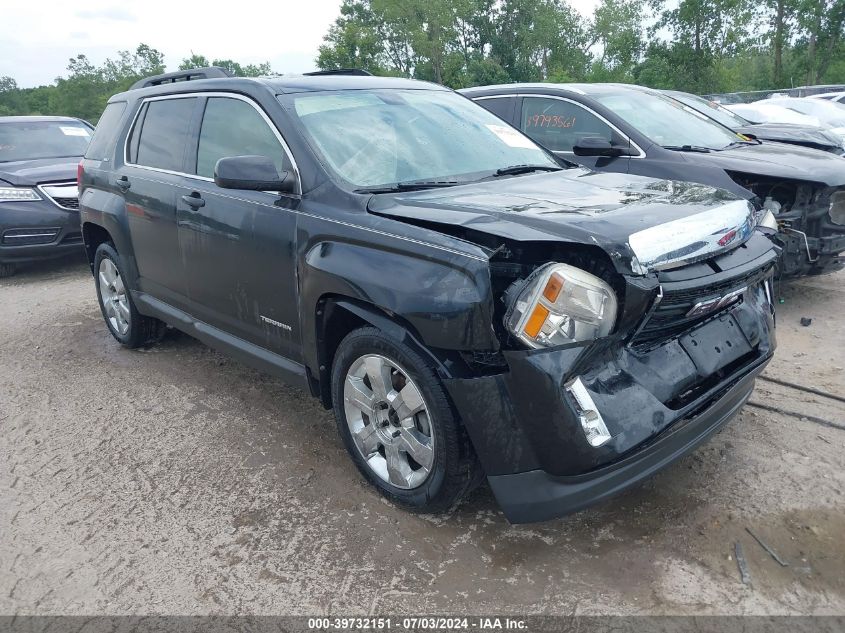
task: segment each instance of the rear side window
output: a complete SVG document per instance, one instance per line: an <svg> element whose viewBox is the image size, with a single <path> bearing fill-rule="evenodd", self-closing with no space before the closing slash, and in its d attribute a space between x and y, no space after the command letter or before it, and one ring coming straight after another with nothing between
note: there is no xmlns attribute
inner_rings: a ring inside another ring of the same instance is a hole
<svg viewBox="0 0 845 633"><path fill-rule="evenodd" d="M111 151L118 129L118 125L127 106L126 102L114 102L107 105L98 122L92 139L85 153L85 158L99 161L110 157Z"/></svg>
<svg viewBox="0 0 845 633"><path fill-rule="evenodd" d="M516 98L514 97L498 97L496 98L487 98L479 99L475 102L508 123L512 123Z"/></svg>
<svg viewBox="0 0 845 633"><path fill-rule="evenodd" d="M151 101L146 104L139 117L130 139L129 162L137 165L173 171L182 171L185 148L196 100L192 97Z"/></svg>
<svg viewBox="0 0 845 633"><path fill-rule="evenodd" d="M548 98L525 97L523 103L521 129L530 137L550 150L571 152L575 144L582 138L589 136L597 136L613 142L613 132L609 125L582 107L568 101Z"/></svg>
<svg viewBox="0 0 845 633"><path fill-rule="evenodd" d="M213 97L208 99L203 118L197 153L197 175L212 178L215 165L220 158L244 155L260 155L271 159L280 173L292 169L282 145L273 131L257 110L250 104L238 99L219 97Z"/></svg>

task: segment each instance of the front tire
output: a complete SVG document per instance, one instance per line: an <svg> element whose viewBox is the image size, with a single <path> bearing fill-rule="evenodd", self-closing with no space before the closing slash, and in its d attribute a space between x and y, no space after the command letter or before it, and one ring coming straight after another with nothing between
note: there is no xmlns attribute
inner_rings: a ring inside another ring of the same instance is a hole
<svg viewBox="0 0 845 633"><path fill-rule="evenodd" d="M96 250L94 263L95 281L99 304L105 321L112 336L123 345L129 348L135 348L151 344L159 339L164 330L164 324L155 318L144 316L137 311L125 281L124 268L120 257L112 244L103 242Z"/></svg>
<svg viewBox="0 0 845 633"><path fill-rule="evenodd" d="M12 277L16 271L16 267L14 264L6 263L0 263L0 278Z"/></svg>
<svg viewBox="0 0 845 633"><path fill-rule="evenodd" d="M333 406L339 432L350 455L365 478L390 500L410 510L434 513L447 511L480 480L480 468L465 431L454 412L440 379L422 357L408 346L388 336L378 329L368 327L354 331L345 337L337 349L332 370Z"/></svg>

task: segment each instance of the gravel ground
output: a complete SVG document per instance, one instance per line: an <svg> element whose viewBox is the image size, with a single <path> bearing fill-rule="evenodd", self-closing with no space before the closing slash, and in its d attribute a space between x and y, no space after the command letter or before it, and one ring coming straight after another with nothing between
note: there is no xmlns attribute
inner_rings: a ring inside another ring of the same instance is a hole
<svg viewBox="0 0 845 633"><path fill-rule="evenodd" d="M329 413L307 396L174 332L149 351L125 351L109 336L98 311L91 275L83 262L42 265L0 283L0 614L327 614L429 612L588 614L845 614L845 431L813 422L811 416L845 424L845 404L761 380L751 401L799 414L793 416L749 406L707 445L636 489L573 517L529 526L509 526L485 486L447 517L414 516L388 504L365 484L345 454ZM782 285L778 319L779 350L766 375L845 395L845 272ZM734 543L742 543L752 584L742 584L734 555ZM751 538L749 527L790 564L783 568ZM799 325L802 316L813 318L809 327Z"/></svg>

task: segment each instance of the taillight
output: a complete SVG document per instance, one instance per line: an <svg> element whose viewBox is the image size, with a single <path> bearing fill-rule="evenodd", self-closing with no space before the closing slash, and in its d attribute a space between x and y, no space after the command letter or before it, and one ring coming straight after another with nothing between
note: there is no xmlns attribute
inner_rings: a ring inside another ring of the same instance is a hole
<svg viewBox="0 0 845 633"><path fill-rule="evenodd" d="M80 188L82 184L82 180L84 175L84 169L83 164L80 160L80 162L77 167L77 184L78 188Z"/></svg>

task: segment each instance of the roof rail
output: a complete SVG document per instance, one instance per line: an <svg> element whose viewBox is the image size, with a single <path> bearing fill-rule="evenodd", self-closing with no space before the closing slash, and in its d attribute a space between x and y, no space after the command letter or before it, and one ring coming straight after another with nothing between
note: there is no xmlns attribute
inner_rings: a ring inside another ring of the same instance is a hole
<svg viewBox="0 0 845 633"><path fill-rule="evenodd" d="M302 75L309 76L338 75L365 76L372 76L372 73L362 69L346 68L323 70L304 73Z"/></svg>
<svg viewBox="0 0 845 633"><path fill-rule="evenodd" d="M234 75L224 68L215 66L210 67L198 68L190 69L156 75L144 78L134 83L129 89L131 90L178 82L212 78L228 78Z"/></svg>

